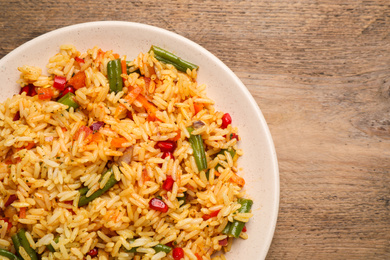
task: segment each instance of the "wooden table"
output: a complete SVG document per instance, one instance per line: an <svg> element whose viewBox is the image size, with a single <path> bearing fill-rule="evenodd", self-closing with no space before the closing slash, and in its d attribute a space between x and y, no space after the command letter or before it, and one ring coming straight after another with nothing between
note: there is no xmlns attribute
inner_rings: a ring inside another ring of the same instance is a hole
<svg viewBox="0 0 390 260"><path fill-rule="evenodd" d="M273 136L279 161L281 188L280 212L274 238L267 259L390 259L390 50L390 0L265 0L231 1L217 0L193 1L177 0L155 1L151 0L139 1L78 1L26 0L26 1L0 1L0 58L21 44L42 34L60 27L77 23L101 20L121 20L145 23L164 28L184 36L198 43L216 55L236 73L254 96L266 118Z"/></svg>

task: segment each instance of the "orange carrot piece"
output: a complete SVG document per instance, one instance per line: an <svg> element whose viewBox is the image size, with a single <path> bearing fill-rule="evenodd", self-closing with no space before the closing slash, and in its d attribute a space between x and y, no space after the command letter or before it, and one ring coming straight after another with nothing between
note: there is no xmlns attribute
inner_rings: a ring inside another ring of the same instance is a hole
<svg viewBox="0 0 390 260"><path fill-rule="evenodd" d="M176 131L177 135L176 136L168 140L174 141L178 141L180 139L181 135L181 130L179 129Z"/></svg>
<svg viewBox="0 0 390 260"><path fill-rule="evenodd" d="M121 58L120 57L120 55L116 53L113 54L113 55L115 59Z"/></svg>
<svg viewBox="0 0 390 260"><path fill-rule="evenodd" d="M121 59L121 64L122 74L127 74L127 68L126 61L124 58L122 61ZM122 78L123 82L123 84L125 84L125 80L126 79Z"/></svg>
<svg viewBox="0 0 390 260"><path fill-rule="evenodd" d="M135 101L138 96L142 91L142 88L137 86L134 89L128 93L124 98L130 106L134 101ZM116 109L114 115L114 117L118 117L120 114L126 110L126 108L124 105L120 104Z"/></svg>
<svg viewBox="0 0 390 260"><path fill-rule="evenodd" d="M37 91L38 97L40 100L44 100L51 99L53 97L54 93L54 91L50 88L37 88Z"/></svg>
<svg viewBox="0 0 390 260"><path fill-rule="evenodd" d="M111 142L111 146L115 148L121 148L123 143L127 143L128 142L127 139L120 137L118 138L113 138Z"/></svg>
<svg viewBox="0 0 390 260"><path fill-rule="evenodd" d="M148 115L148 119L152 121L156 120L156 113L158 110L154 104L152 103L141 94L139 94L136 99L136 100L140 102L146 110L149 116Z"/></svg>
<svg viewBox="0 0 390 260"><path fill-rule="evenodd" d="M146 170L143 170L142 174L143 182L149 181L151 179Z"/></svg>
<svg viewBox="0 0 390 260"><path fill-rule="evenodd" d="M242 187L245 185L245 180L241 177L237 175L234 173L230 180L235 183Z"/></svg>
<svg viewBox="0 0 390 260"><path fill-rule="evenodd" d="M68 85L70 85L74 87L75 89L79 89L86 86L85 79L86 81L86 77L84 71L80 71L74 75L68 82Z"/></svg>
<svg viewBox="0 0 390 260"><path fill-rule="evenodd" d="M202 110L203 110L204 106L204 104L202 103L196 103L195 101L194 105L195 115Z"/></svg>
<svg viewBox="0 0 390 260"><path fill-rule="evenodd" d="M26 146L23 148L29 150L35 147L36 146L34 142L31 142Z"/></svg>
<svg viewBox="0 0 390 260"><path fill-rule="evenodd" d="M197 260L202 260L202 257L197 253L195 253L195 255L197 258Z"/></svg>
<svg viewBox="0 0 390 260"><path fill-rule="evenodd" d="M26 207L21 207L20 210L19 214L19 218L23 219L26 218Z"/></svg>

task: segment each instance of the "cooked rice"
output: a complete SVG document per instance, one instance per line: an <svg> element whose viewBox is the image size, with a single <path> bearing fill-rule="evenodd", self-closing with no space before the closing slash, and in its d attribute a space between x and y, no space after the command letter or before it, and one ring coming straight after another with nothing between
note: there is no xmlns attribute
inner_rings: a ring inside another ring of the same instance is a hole
<svg viewBox="0 0 390 260"><path fill-rule="evenodd" d="M23 93L9 98L0 105L0 200L1 212L13 225L8 232L8 222L0 220L0 246L15 253L10 237L23 227L30 245L41 255L41 259L168 259L172 259L172 253L155 252L154 245L171 243L184 249L186 259L211 259L212 254L223 249L219 242L227 237L220 233L229 221L238 220L246 222L252 217L251 213L235 213L240 207L236 200L242 196L241 187L231 179L237 173L237 158L243 154L237 147L237 140L229 137L238 130L230 125L225 129L221 128L223 112L217 111L213 108L214 101L206 96L206 85L198 85L196 81L197 71L178 72L172 65L161 63L150 53L141 53L130 63L140 70L125 76L124 90L116 94L110 92L107 77L107 63L115 58L113 51L102 52L97 46L81 54L73 45L62 45L59 52L48 60L47 77L42 73L42 69L27 65L20 67L21 76L18 82L23 86L33 84L38 87L52 88L54 75L63 76L68 80L77 72L84 71L86 76L86 87L76 90L76 100L81 106L75 110L57 102L40 100L38 96L30 97ZM109 180L109 174L103 175L108 164L115 162L122 156L127 147L133 148L132 161L113 167L115 178L119 182L107 192L83 207L77 207L80 196L79 189L86 185L89 189L87 196L102 188ZM188 140L189 134L186 128L199 119L206 124L193 132L201 135L205 144L209 173L208 180L205 171L198 171L191 146ZM142 88L143 92L158 109L156 121L148 121L148 115L139 101L129 106L123 97L136 85ZM177 147L173 154L174 159L160 157L164 154L155 146L157 142L177 138ZM78 131L83 126L88 126L97 121L102 121L106 124L99 129L100 139L96 141L87 138L84 132ZM170 209L166 214L149 208L149 200L160 195ZM167 192L161 188L168 174L175 180L172 190ZM124 112L116 119L113 114L119 105L123 105L133 115L129 119ZM111 140L120 137L127 139L121 148L111 147ZM4 205L11 194L17 194L17 200L5 209ZM234 148L237 152L235 158L228 152L217 155L221 149ZM205 220L202 216L219 210L218 216ZM203 104L204 108L195 115L194 102ZM93 257L86 254L96 247L99 256ZM188 198L184 204L177 199L185 194ZM56 252L50 252L46 247L50 243ZM229 238L229 245L224 248L229 250L233 239ZM212 259L226 259L222 254ZM19 120L13 120L17 113L21 114ZM136 248L136 253L126 252L132 248ZM84 63L78 63L77 58L84 58ZM58 91L54 89L54 96L60 95ZM150 83L146 83L145 78L151 78ZM242 233L240 237L247 238L247 234ZM28 253L22 250L22 256ZM135 239L132 244L128 239ZM25 210L25 216L20 213Z"/></svg>

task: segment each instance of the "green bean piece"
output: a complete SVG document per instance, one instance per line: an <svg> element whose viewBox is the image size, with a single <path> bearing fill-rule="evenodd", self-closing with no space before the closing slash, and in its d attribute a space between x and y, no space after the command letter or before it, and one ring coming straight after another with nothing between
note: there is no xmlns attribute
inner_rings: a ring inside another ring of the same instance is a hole
<svg viewBox="0 0 390 260"><path fill-rule="evenodd" d="M191 126L186 128L190 134L190 135L189 141L193 150L193 154L199 172L200 171L207 169L207 163L206 154L204 149L203 140L201 136L202 135L193 135L191 134L194 130L195 129Z"/></svg>
<svg viewBox="0 0 390 260"><path fill-rule="evenodd" d="M186 204L186 192L184 192L184 196L182 197L177 197L177 198L180 204L181 201L183 201L180 205L180 207Z"/></svg>
<svg viewBox="0 0 390 260"><path fill-rule="evenodd" d="M173 249L171 247L161 244L159 244L153 247L153 248L155 251L157 253L162 251L166 253L166 254L171 253L169 252Z"/></svg>
<svg viewBox="0 0 390 260"><path fill-rule="evenodd" d="M224 229L223 228L222 234L228 235L229 233L229 232L232 222L228 222Z"/></svg>
<svg viewBox="0 0 390 260"><path fill-rule="evenodd" d="M194 69L198 69L199 66L184 60L170 52L159 47L152 45L150 51L153 51L156 59L162 62L171 64L176 67L175 68L186 73L187 69L193 70Z"/></svg>
<svg viewBox="0 0 390 260"><path fill-rule="evenodd" d="M232 148L228 148L230 149L223 149L216 155L223 154L224 154L225 151L228 151L233 159L236 154L236 151ZM222 166L218 163L215 167L215 171L216 169L218 172L218 168ZM209 179L209 169L206 173L206 177L208 181Z"/></svg>
<svg viewBox="0 0 390 260"><path fill-rule="evenodd" d="M98 197L102 195L111 188L117 183L117 179L116 181L115 176L112 169L110 169L104 174L108 174L110 173L111 175L105 186L101 189L98 190L92 194L88 197L86 195L82 195L79 200L78 205L80 207L87 205L90 202Z"/></svg>
<svg viewBox="0 0 390 260"><path fill-rule="evenodd" d="M85 195L88 191L89 190L88 187L83 187L79 189L80 196Z"/></svg>
<svg viewBox="0 0 390 260"><path fill-rule="evenodd" d="M52 243L50 243L46 245L46 248L51 252L56 252L56 251L52 245L50 244ZM59 237L55 237L54 240L55 243L58 243L59 241Z"/></svg>
<svg viewBox="0 0 390 260"><path fill-rule="evenodd" d="M124 248L124 251L128 253L135 253L137 248L139 247L133 247L129 250ZM134 243L135 239L133 238L134 239L130 239L126 240L131 244Z"/></svg>
<svg viewBox="0 0 390 260"><path fill-rule="evenodd" d="M76 109L80 106L79 105L75 100L75 94L68 92L68 93L63 96L63 97L58 100L59 103L66 105L69 107L68 110L70 107L74 107L72 108Z"/></svg>
<svg viewBox="0 0 390 260"><path fill-rule="evenodd" d="M19 238L21 245L29 256L30 256L31 260L38 260L38 257L36 251L31 248L30 244L27 239L25 233L27 232L23 229L21 229L17 234L18 238Z"/></svg>
<svg viewBox="0 0 390 260"><path fill-rule="evenodd" d="M0 249L0 256L6 257L7 258L11 260L20 260L20 258L14 254L6 250L2 249Z"/></svg>
<svg viewBox="0 0 390 260"><path fill-rule="evenodd" d="M19 253L19 249L22 245L21 246L20 240L17 234L14 234L11 238L13 242L14 247L16 252L16 254L20 255Z"/></svg>
<svg viewBox="0 0 390 260"><path fill-rule="evenodd" d="M108 62L107 67L107 74L109 82L109 84L111 92L115 92L117 93L122 90L123 86L121 74L122 72L121 64L121 60L120 59L116 59Z"/></svg>
<svg viewBox="0 0 390 260"><path fill-rule="evenodd" d="M245 222L234 220L231 225L228 234L236 238L238 238L241 233L244 226L245 226ZM240 213L249 213L253 204L253 201L249 199L238 199L238 203L242 204L241 205L241 208L237 211Z"/></svg>

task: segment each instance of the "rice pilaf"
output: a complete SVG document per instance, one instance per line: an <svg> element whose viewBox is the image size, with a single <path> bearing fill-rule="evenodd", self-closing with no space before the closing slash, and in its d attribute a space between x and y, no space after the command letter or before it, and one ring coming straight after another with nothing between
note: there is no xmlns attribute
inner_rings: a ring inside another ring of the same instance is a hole
<svg viewBox="0 0 390 260"><path fill-rule="evenodd" d="M153 51L141 53L130 62L112 51L103 51L96 46L81 54L73 45L62 45L59 52L48 61L46 77L40 68L26 65L19 68L21 75L18 82L22 88L21 93L10 98L0 105L0 208L0 247L25 259L34 259L29 252L30 248L43 259L212 259L226 259L222 256L211 256L218 251L229 251L234 237L247 238L244 225L251 218L250 207L243 212L244 182L238 170L237 160L243 153L238 147L239 136L228 114L214 109L214 101L206 96L206 85L196 83L197 69L187 69L183 72L168 62L160 61ZM113 92L109 68L116 59L119 63L121 87ZM15 238L23 242L19 235L20 230L24 230L29 246L15 246ZM203 149L204 168L196 147ZM236 222L239 226L238 232L231 229ZM76 105L61 101L67 98ZM192 143L195 137L201 144Z"/></svg>

